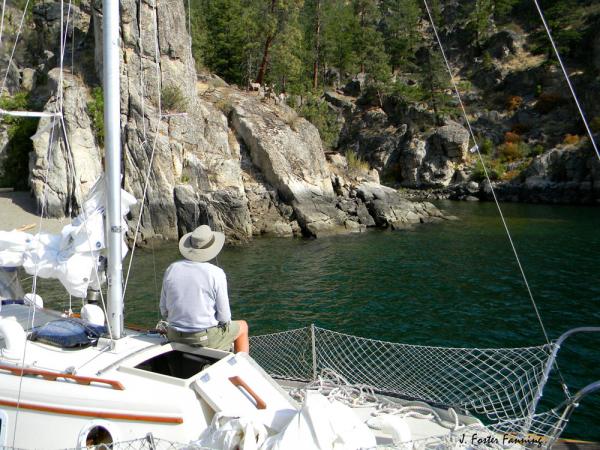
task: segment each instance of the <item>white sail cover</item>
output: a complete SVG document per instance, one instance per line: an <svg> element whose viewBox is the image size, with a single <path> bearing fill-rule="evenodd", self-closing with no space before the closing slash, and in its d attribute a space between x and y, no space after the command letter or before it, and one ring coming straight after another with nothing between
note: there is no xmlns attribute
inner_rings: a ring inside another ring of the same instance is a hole
<svg viewBox="0 0 600 450"><path fill-rule="evenodd" d="M82 211L71 223L63 228L60 234L39 233L35 235L19 231L0 231L0 267L15 267L22 266L28 274L45 278L54 278L59 280L70 294L77 297L85 297L90 281L96 278L96 267L101 252L105 247L104 219L105 203L105 181L103 175L95 183L83 204ZM131 206L136 203L136 198L121 189L121 209L123 217L129 213ZM128 250L123 240L123 258ZM124 217L122 223L123 229L127 229Z"/></svg>

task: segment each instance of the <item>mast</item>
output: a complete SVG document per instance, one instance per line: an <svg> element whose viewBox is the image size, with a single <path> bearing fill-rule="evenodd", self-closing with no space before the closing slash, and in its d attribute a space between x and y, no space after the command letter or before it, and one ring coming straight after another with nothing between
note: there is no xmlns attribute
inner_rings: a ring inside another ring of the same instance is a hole
<svg viewBox="0 0 600 450"><path fill-rule="evenodd" d="M121 339L123 329L122 268L122 235L123 231L121 227L121 151L120 128L120 76L119 1L113 0L103 0L103 74L104 96L105 150L106 190L107 256L108 267L107 272L108 293L107 316L113 339Z"/></svg>

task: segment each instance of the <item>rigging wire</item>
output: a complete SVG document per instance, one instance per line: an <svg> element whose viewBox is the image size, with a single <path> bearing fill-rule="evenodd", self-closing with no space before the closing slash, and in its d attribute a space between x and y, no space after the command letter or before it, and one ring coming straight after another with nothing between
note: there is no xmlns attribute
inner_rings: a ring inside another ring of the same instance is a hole
<svg viewBox="0 0 600 450"><path fill-rule="evenodd" d="M6 6L6 0L3 0L2 7L1 17L0 22L0 44L2 43L2 39L4 27L5 12Z"/></svg>
<svg viewBox="0 0 600 450"><path fill-rule="evenodd" d="M16 49L21 33L23 26L24 21L29 4L31 0L27 0L25 5L23 11L18 30L16 35L14 44L7 64L7 68L0 89L0 97L4 93L8 76L10 69L11 64L13 60ZM3 8L3 14L4 12L4 6ZM0 42L1 40L1 34L0 36Z"/></svg>
<svg viewBox="0 0 600 450"><path fill-rule="evenodd" d="M158 119L151 151L150 159L146 173L138 219L136 225L131 253L124 285L123 294L124 299L128 284L138 237L147 196L147 192L156 149L158 141L160 125L162 120L161 79L160 56L160 50L158 38L158 18L155 4L153 9L154 35L154 53L156 70L158 97L158 102L157 109ZM147 131L145 123L145 104L144 100L145 96L142 65L142 30L141 13L142 9L141 0L139 5L140 17L138 21L139 25L140 67L140 86L142 98L142 110L143 132L144 139L143 146L147 146ZM157 292L156 285L156 265L154 255L154 247L152 243L153 257L153 261L155 276L155 289Z"/></svg>
<svg viewBox="0 0 600 450"><path fill-rule="evenodd" d="M55 143L55 139L54 134L57 123L57 116L52 117L52 124L49 136L49 141L48 150L46 155L48 163L45 173L45 177L44 188L42 198L46 198L49 187L48 182L50 170L52 166L52 154ZM32 292L34 301L30 305L27 323L31 323L31 329L35 321L35 297L37 293L37 283L39 262L36 260L35 269L32 281ZM23 373L21 373L19 383L15 417L13 431L13 438L12 447L15 447L16 434L20 409L20 404L22 391ZM40 209L40 216L38 224L38 235L41 234L43 227L43 221L45 210L46 202L42 201ZM24 367L29 340L26 337L21 362L21 367Z"/></svg>
<svg viewBox="0 0 600 450"><path fill-rule="evenodd" d="M69 0L68 10L66 24L64 22L64 0L61 0L61 14L60 41L61 45L60 58L60 71L57 96L58 111L50 115L52 119L51 131L49 135L49 142L48 151L46 157L48 164L46 168L43 194L41 199L46 199L48 194L49 184L48 182L50 170L52 166L52 154L53 150L58 144L58 139L55 139L55 132L57 125L61 126L65 142L67 157L67 162L71 168L69 168L74 174L74 165L72 153L66 132L66 126L64 121L63 108L63 81L64 59L66 43L66 37L69 25L72 0ZM21 373L18 392L14 427L13 432L13 448L15 443L22 391L23 373ZM32 282L32 292L35 300L37 290L37 283L39 267L39 262L36 261L35 270ZM28 323L32 329L35 320L36 305L35 307L35 301L30 304L28 319ZM88 244L91 252L93 248L89 235L89 231L87 227L87 211L82 207L84 219L83 223L86 233ZM38 230L38 237L43 228L43 221L46 202L42 200ZM28 340L26 339L20 366L24 366L27 352ZM80 198L83 198L80 185L74 176L74 189L78 189ZM106 316L106 309L101 289L100 294L103 307ZM97 264L94 264L94 268L97 278L100 279ZM110 328L110 324L107 319L109 334L112 340L112 333ZM14 46L16 47L18 40L18 36ZM69 296L69 303L71 303L71 296Z"/></svg>
<svg viewBox="0 0 600 450"><path fill-rule="evenodd" d="M551 33L550 29L540 6L537 0L533 0L551 44L554 51L567 83L574 101L577 107L578 111L597 157L600 161L600 151L598 148L584 112L581 106L577 95L570 78Z"/></svg>
<svg viewBox="0 0 600 450"><path fill-rule="evenodd" d="M453 89L458 101L470 135L482 167L495 204L499 213L500 218L525 286L536 316L547 344L551 346L551 341L545 327L526 275L510 232L507 223L485 164L463 102L452 70L436 26L427 0L423 0L429 20L446 67L448 71ZM558 374L561 380L562 388L566 396L570 398L570 393L556 361L554 363Z"/></svg>

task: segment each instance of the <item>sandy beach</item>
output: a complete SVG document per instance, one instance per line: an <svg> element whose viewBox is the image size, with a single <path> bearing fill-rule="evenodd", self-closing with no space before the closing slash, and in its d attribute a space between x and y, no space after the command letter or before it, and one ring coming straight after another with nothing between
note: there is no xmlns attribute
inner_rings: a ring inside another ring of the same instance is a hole
<svg viewBox="0 0 600 450"><path fill-rule="evenodd" d="M42 232L58 233L62 227L70 222L69 218L57 219L53 219L45 218L40 221L40 217L37 213L36 203L30 193L25 191L14 191L7 189L0 189L0 230L5 231L9 231L21 227L29 225L34 225L26 232L33 233L37 233L40 229L40 223Z"/></svg>

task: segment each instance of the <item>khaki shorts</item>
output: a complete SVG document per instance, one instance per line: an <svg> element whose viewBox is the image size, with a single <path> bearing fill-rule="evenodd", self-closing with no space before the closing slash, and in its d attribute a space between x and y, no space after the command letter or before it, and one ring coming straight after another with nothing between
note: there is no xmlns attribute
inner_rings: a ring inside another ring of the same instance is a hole
<svg viewBox="0 0 600 450"><path fill-rule="evenodd" d="M229 351L240 330L240 326L237 321L233 321L221 326L216 326L201 332L181 332L169 327L167 333L169 341L183 343L195 347L205 347L222 350Z"/></svg>

